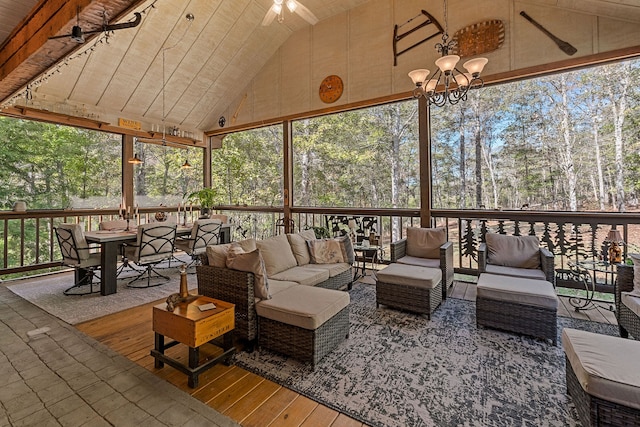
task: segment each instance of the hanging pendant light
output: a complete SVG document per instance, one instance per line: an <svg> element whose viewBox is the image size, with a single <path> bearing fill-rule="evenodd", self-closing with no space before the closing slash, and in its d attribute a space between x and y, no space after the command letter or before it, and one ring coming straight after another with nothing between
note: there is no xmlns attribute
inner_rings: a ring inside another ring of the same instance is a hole
<svg viewBox="0 0 640 427"><path fill-rule="evenodd" d="M436 49L443 56L435 61L437 68L431 75L429 69L417 69L407 73L416 87L413 92L414 98L425 97L430 105L443 106L448 102L453 105L457 104L460 100L466 100L469 89L481 88L485 83L479 76L488 62L488 58L475 58L465 62L463 66L467 72L463 73L456 66L460 59L458 55L448 54L457 45L455 40L448 41L448 21L447 0L444 0L444 11L445 27L442 37L442 42L435 45ZM437 87L443 87L444 91L436 92Z"/></svg>
<svg viewBox="0 0 640 427"><path fill-rule="evenodd" d="M182 164L181 169L188 169L192 168L192 166L189 162L188 159L185 159L185 161L183 165Z"/></svg>
<svg viewBox="0 0 640 427"><path fill-rule="evenodd" d="M132 164L137 165L144 163L144 161L139 158L137 153L135 153L133 158L128 159L128 163Z"/></svg>

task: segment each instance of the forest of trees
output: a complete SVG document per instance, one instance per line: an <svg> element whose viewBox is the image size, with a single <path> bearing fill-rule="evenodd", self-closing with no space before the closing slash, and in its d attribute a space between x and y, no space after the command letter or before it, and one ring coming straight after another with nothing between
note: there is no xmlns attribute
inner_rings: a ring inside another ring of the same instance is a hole
<svg viewBox="0 0 640 427"><path fill-rule="evenodd" d="M633 83L640 78L640 61L634 60L495 86L470 92L468 101L431 110L433 208L486 209L587 210L627 211L637 209L640 186L640 89ZM418 208L420 195L417 100L410 100L293 122L294 180L293 203L298 206ZM25 200L30 209L77 207L116 207L121 199L121 136L0 116L0 179L0 206L9 210L16 200ZM219 194L219 204L282 206L283 164L282 125L272 126L226 135L222 148L212 152L212 181ZM188 150L136 142L135 151L145 162L134 169L136 201L140 206L174 205L202 186L202 149ZM180 168L186 159L194 168Z"/></svg>

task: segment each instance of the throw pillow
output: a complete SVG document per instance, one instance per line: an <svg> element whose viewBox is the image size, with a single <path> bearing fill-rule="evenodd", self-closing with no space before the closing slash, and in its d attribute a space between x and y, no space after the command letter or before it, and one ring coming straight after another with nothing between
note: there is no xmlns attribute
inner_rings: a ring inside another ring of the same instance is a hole
<svg viewBox="0 0 640 427"><path fill-rule="evenodd" d="M269 291L268 281L264 262L259 249L250 252L246 252L238 245L232 245L229 249L226 264L227 268L253 273L254 275L254 294L257 298L264 299L271 299Z"/></svg>
<svg viewBox="0 0 640 427"><path fill-rule="evenodd" d="M346 236L339 237L335 239L340 243L341 247L342 255L344 262L349 263L347 264L353 265L355 261L355 256L352 242L348 235L344 235Z"/></svg>
<svg viewBox="0 0 640 427"><path fill-rule="evenodd" d="M440 248L446 241L446 229L442 227L436 228L423 228L411 227L406 229L406 239L407 243L406 248L406 255L416 257L423 258L440 259Z"/></svg>
<svg viewBox="0 0 640 427"><path fill-rule="evenodd" d="M640 254L627 254L632 259L633 263L634 276L633 281L633 290L631 293L637 296L640 296Z"/></svg>
<svg viewBox="0 0 640 427"><path fill-rule="evenodd" d="M246 252L250 252L256 249L256 243L255 239L251 238L239 242L227 243L229 244L213 245L207 246L206 251L207 256L209 265L222 268L226 267L226 262L228 251L232 244L234 243L238 245Z"/></svg>
<svg viewBox="0 0 640 427"><path fill-rule="evenodd" d="M488 253L487 263L495 265L519 268L534 269L540 268L540 263L539 242L537 236L511 236L494 233L486 233L486 241Z"/></svg>
<svg viewBox="0 0 640 427"><path fill-rule="evenodd" d="M299 266L309 264L310 262L310 257L308 248L306 242L309 240L315 240L315 233L311 230L306 230L296 234L286 234L293 254Z"/></svg>
<svg viewBox="0 0 640 427"><path fill-rule="evenodd" d="M261 253L264 260L268 276L272 276L286 270L297 266L297 262L294 256L290 245L286 235L282 234L266 239L257 241L256 244Z"/></svg>
<svg viewBox="0 0 640 427"><path fill-rule="evenodd" d="M341 263L345 262L343 255L341 244L337 239L318 239L316 240L311 240L307 241L311 260L311 263L320 264L324 264Z"/></svg>

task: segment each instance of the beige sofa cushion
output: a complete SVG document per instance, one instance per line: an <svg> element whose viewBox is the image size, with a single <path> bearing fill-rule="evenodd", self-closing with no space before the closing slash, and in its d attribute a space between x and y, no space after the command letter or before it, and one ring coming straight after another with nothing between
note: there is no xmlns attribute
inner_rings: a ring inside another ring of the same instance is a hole
<svg viewBox="0 0 640 427"><path fill-rule="evenodd" d="M529 279L483 273L479 277L477 284L477 297L514 303L524 305L540 307L552 309L557 309L559 302L553 286L550 282L541 280Z"/></svg>
<svg viewBox="0 0 640 427"><path fill-rule="evenodd" d="M329 277L334 277L351 269L351 265L347 263L335 263L331 264L312 264L313 269L326 269L329 273Z"/></svg>
<svg viewBox="0 0 640 427"><path fill-rule="evenodd" d="M207 256L209 265L222 268L226 267L226 261L229 248L234 243L238 244L245 252L249 252L253 251L257 248L255 239L251 238L239 242L227 243L229 244L213 245L207 246L206 251Z"/></svg>
<svg viewBox="0 0 640 427"><path fill-rule="evenodd" d="M545 272L540 269L530 269L510 267L500 266L488 264L485 269L486 273L495 274L514 277L529 278L529 279L546 280Z"/></svg>
<svg viewBox="0 0 640 427"><path fill-rule="evenodd" d="M640 254L635 253L631 253L627 255L632 259L634 267L633 266L634 273L633 286L634 288L632 293L637 294L635 295L640 296Z"/></svg>
<svg viewBox="0 0 640 427"><path fill-rule="evenodd" d="M409 227L406 231L406 239L407 243L406 248L406 255L422 258L440 258L440 248L446 241L446 230L443 228L423 228Z"/></svg>
<svg viewBox="0 0 640 427"><path fill-rule="evenodd" d="M440 259L428 258L424 258L408 256L404 256L396 261L397 263L402 264L413 265L432 268L440 268Z"/></svg>
<svg viewBox="0 0 640 427"><path fill-rule="evenodd" d="M272 299L259 302L256 306L256 311L259 316L290 325L310 330L315 330L350 304L350 297L347 292L306 286L295 286L278 293Z"/></svg>
<svg viewBox="0 0 640 427"><path fill-rule="evenodd" d="M306 242L309 240L314 240L316 239L314 231L311 229L294 234L286 234L293 253L299 266L305 265L310 263L310 259L309 250Z"/></svg>
<svg viewBox="0 0 640 427"><path fill-rule="evenodd" d="M269 291L272 297L280 292L289 288L293 286L300 286L300 284L296 282L290 281L283 281L279 280L269 279Z"/></svg>
<svg viewBox="0 0 640 427"><path fill-rule="evenodd" d="M285 234L281 234L263 240L259 240L255 243L260 250L265 263L267 274L269 277L293 267L297 266L297 261L291 249L288 238Z"/></svg>
<svg viewBox="0 0 640 427"><path fill-rule="evenodd" d="M296 266L268 277L272 279L286 281L291 281L299 283L300 285L313 286L318 284L328 279L329 277L329 270L316 268L309 265L305 266Z"/></svg>
<svg viewBox="0 0 640 427"><path fill-rule="evenodd" d="M533 269L540 268L540 261L539 242L537 236L511 236L494 233L486 233L486 240L488 255L487 263L490 264L511 267Z"/></svg>
<svg viewBox="0 0 640 427"><path fill-rule="evenodd" d="M632 340L568 328L564 328L562 334L562 344L570 364L584 391L591 395L601 399L640 410L640 371L637 367L637 356L640 352L640 342Z"/></svg>
<svg viewBox="0 0 640 427"><path fill-rule="evenodd" d="M441 282L442 276L442 271L438 268L431 268L402 264L393 263L376 273L377 280L386 283L408 286L419 288L432 289L436 287Z"/></svg>
<svg viewBox="0 0 640 427"><path fill-rule="evenodd" d="M255 277L254 280L254 296L261 299L267 299L271 298L269 291L269 284L265 269L265 265L259 249L250 252L246 252L236 243L232 243L232 246L229 248L226 263L226 267L231 269L253 273Z"/></svg>

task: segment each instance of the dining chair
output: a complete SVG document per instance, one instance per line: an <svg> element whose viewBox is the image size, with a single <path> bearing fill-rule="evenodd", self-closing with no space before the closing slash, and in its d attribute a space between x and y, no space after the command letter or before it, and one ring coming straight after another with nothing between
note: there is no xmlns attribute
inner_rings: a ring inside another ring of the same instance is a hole
<svg viewBox="0 0 640 427"><path fill-rule="evenodd" d="M165 283L171 279L162 274L157 270L156 266L163 261L171 259L174 249L176 237L176 223L155 223L149 223L138 226L136 244L125 244L125 257L136 265L144 268L142 272L128 283L127 286L136 288L157 286ZM164 277L165 281L157 283L151 284L151 278ZM146 286L138 286L132 285L136 282L144 279L146 277Z"/></svg>
<svg viewBox="0 0 640 427"><path fill-rule="evenodd" d="M194 222L190 236L176 239L175 245L177 249L181 250L191 256L192 260L186 267L189 267L198 263L200 258L199 255L205 252L207 246L220 244L220 233L222 222L216 219L199 219Z"/></svg>
<svg viewBox="0 0 640 427"><path fill-rule="evenodd" d="M66 295L85 295L100 291L100 282L95 282L98 288L94 290L94 279L96 270L100 267L101 260L99 252L91 252L90 250L100 246L89 246L84 236L83 227L81 224L64 223L54 228L63 259L63 264L74 268L74 285L62 292Z"/></svg>

